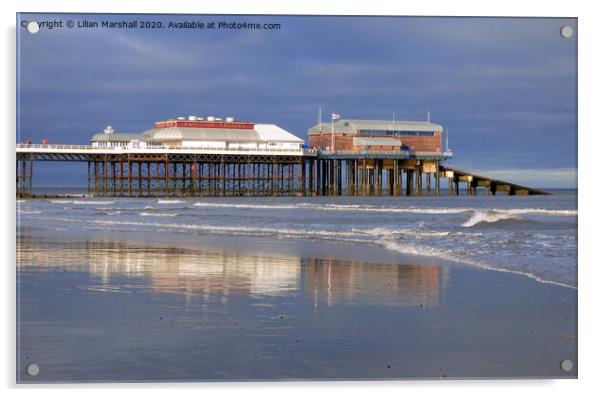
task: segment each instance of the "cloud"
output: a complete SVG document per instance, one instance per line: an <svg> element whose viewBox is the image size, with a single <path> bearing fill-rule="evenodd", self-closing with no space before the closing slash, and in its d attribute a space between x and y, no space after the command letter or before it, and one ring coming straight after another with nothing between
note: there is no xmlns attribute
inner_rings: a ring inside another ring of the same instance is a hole
<svg viewBox="0 0 602 397"><path fill-rule="evenodd" d="M391 118L394 111L398 119L424 119L428 109L434 121L449 128L456 161L477 168L482 166L568 169L576 164L576 41L560 39L556 25L574 23L572 19L363 17L195 16L200 19L282 23L281 31L111 30L57 31L25 36L20 42L20 92L21 128L34 135L36 141L43 136L54 142L86 142L90 135L110 123L123 131L145 130L156 119L186 114L232 115L240 119L275 122L303 137L316 119L317 106L355 118ZM190 19L186 16L166 15L156 17L164 21ZM123 16L95 15L90 18L122 20Z"/></svg>

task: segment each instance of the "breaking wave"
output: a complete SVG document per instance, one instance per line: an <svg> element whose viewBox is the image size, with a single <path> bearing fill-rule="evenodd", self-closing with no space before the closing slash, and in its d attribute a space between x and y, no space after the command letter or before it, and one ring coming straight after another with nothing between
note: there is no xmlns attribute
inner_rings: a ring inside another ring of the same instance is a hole
<svg viewBox="0 0 602 397"><path fill-rule="evenodd" d="M195 207L218 208L255 209L281 210L302 209L308 209L322 211L374 212L389 213L437 214L459 214L480 211L476 208L453 208L431 207L406 207L384 206L358 205L330 204L299 203L295 204L248 204L226 203L197 202L192 205ZM493 209L492 211L517 215L524 214L532 214L556 216L573 216L577 215L577 210L556 210L536 208L527 208L523 209Z"/></svg>
<svg viewBox="0 0 602 397"><path fill-rule="evenodd" d="M494 223L499 221L512 219L513 220L521 220L523 219L512 213L507 212L487 211L475 211L471 217L471 218L462 224L462 227L471 227L483 223Z"/></svg>
<svg viewBox="0 0 602 397"><path fill-rule="evenodd" d="M105 210L103 211L99 211L99 213L106 215L112 216L121 214L124 212L122 211L115 211Z"/></svg>
<svg viewBox="0 0 602 397"><path fill-rule="evenodd" d="M153 212L155 213L147 212L140 212L139 215L142 216L161 217L175 217L179 215L180 214L170 213L159 213Z"/></svg>
<svg viewBox="0 0 602 397"><path fill-rule="evenodd" d="M110 205L115 203L115 201L102 201L80 200L50 200L51 203L61 204L65 204L86 205Z"/></svg>
<svg viewBox="0 0 602 397"><path fill-rule="evenodd" d="M186 201L182 200L165 200L161 199L157 201L157 204L177 204L186 203Z"/></svg>
<svg viewBox="0 0 602 397"><path fill-rule="evenodd" d="M493 266L482 262L465 258L461 255L457 255L451 250L444 250L431 247L400 242L388 239L381 239L376 242L388 250L390 250L404 254L420 256L434 257L454 262L479 268L487 270L516 274L528 277L541 283L555 285L567 288L576 289L578 288L572 285L560 282L544 279L532 273L524 271Z"/></svg>
<svg viewBox="0 0 602 397"><path fill-rule="evenodd" d="M43 212L35 210L30 210L18 209L17 211L18 213L27 214L40 214Z"/></svg>

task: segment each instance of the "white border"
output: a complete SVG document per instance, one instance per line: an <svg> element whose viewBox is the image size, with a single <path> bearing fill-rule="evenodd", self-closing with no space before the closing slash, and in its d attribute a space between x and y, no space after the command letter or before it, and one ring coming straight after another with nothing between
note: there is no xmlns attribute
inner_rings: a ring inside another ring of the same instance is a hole
<svg viewBox="0 0 602 397"><path fill-rule="evenodd" d="M599 45L602 21L592 1L549 1L537 3L513 0L490 2L464 0L416 1L409 4L378 0L363 1L325 0L318 2L304 0L286 1L282 0L190 1L177 0L159 1L155 3L119 0L90 1L75 3L67 0L39 1L0 2L3 39L2 86L5 92L2 96L3 144L5 151L1 184L8 187L2 195L2 207L9 225L3 229L2 248L6 260L2 262L3 299L2 310L2 327L3 356L1 362L2 385L11 393L19 389L27 394L41 391L46 395L81 395L83 389L85 394L98 395L109 393L132 393L134 388L141 388L150 396L161 395L173 387L186 394L226 392L231 394L272 395L285 393L293 396L311 393L329 394L341 392L351 396L359 396L372 389L384 393L410 393L470 396L474 395L503 396L518 392L550 396L588 393L600 388L597 381L600 364L600 290L600 262L594 250L598 237L596 201L600 199L598 195L600 180L597 176L597 152L602 148L598 123L594 123L594 117L599 116L601 63ZM579 239L579 381L477 381L345 382L265 383L240 383L228 384L206 383L179 385L174 384L67 386L45 386L31 387L15 386L14 317L15 313L14 256L15 231L14 188L12 170L14 166L15 96L15 32L15 15L16 11L47 12L216 13L257 14L429 15L466 16L549 16L578 17L579 47Z"/></svg>

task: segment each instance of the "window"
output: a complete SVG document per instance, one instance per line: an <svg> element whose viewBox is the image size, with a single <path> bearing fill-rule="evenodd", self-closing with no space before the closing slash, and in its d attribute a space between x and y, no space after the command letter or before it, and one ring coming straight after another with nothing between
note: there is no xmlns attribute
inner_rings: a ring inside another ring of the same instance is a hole
<svg viewBox="0 0 602 397"><path fill-rule="evenodd" d="M360 130L360 135L380 135L403 136L434 136L436 132L432 131L419 131L397 130Z"/></svg>

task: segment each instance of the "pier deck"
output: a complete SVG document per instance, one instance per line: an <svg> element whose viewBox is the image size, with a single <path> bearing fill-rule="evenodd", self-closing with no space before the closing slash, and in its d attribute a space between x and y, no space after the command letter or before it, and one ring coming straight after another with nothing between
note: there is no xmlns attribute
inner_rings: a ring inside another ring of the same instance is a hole
<svg viewBox="0 0 602 397"><path fill-rule="evenodd" d="M504 192L510 195L548 195L549 193L542 190L531 188L513 183L503 181L493 178L476 174L471 172L445 166L441 165L438 169L443 176L450 178L450 183L454 185L453 192L459 196L459 182L466 182L467 186L467 195L475 195L477 187L483 187L487 194L495 195L498 192Z"/></svg>
<svg viewBox="0 0 602 397"><path fill-rule="evenodd" d="M474 195L481 186L488 195L503 192L511 195L548 194L542 191L445 166L440 163L452 156L452 152L413 152L398 150L373 150L335 151L271 149L263 150L208 148L150 148L146 149L105 147L86 145L42 145L18 144L16 148L16 176L17 196L32 196L33 180L33 163L40 161L87 162L87 189L89 194L97 196L219 196L352 195L365 196L370 195L413 196L442 194L440 178L448 179L448 194L460 195L460 182L467 182L466 195Z"/></svg>

